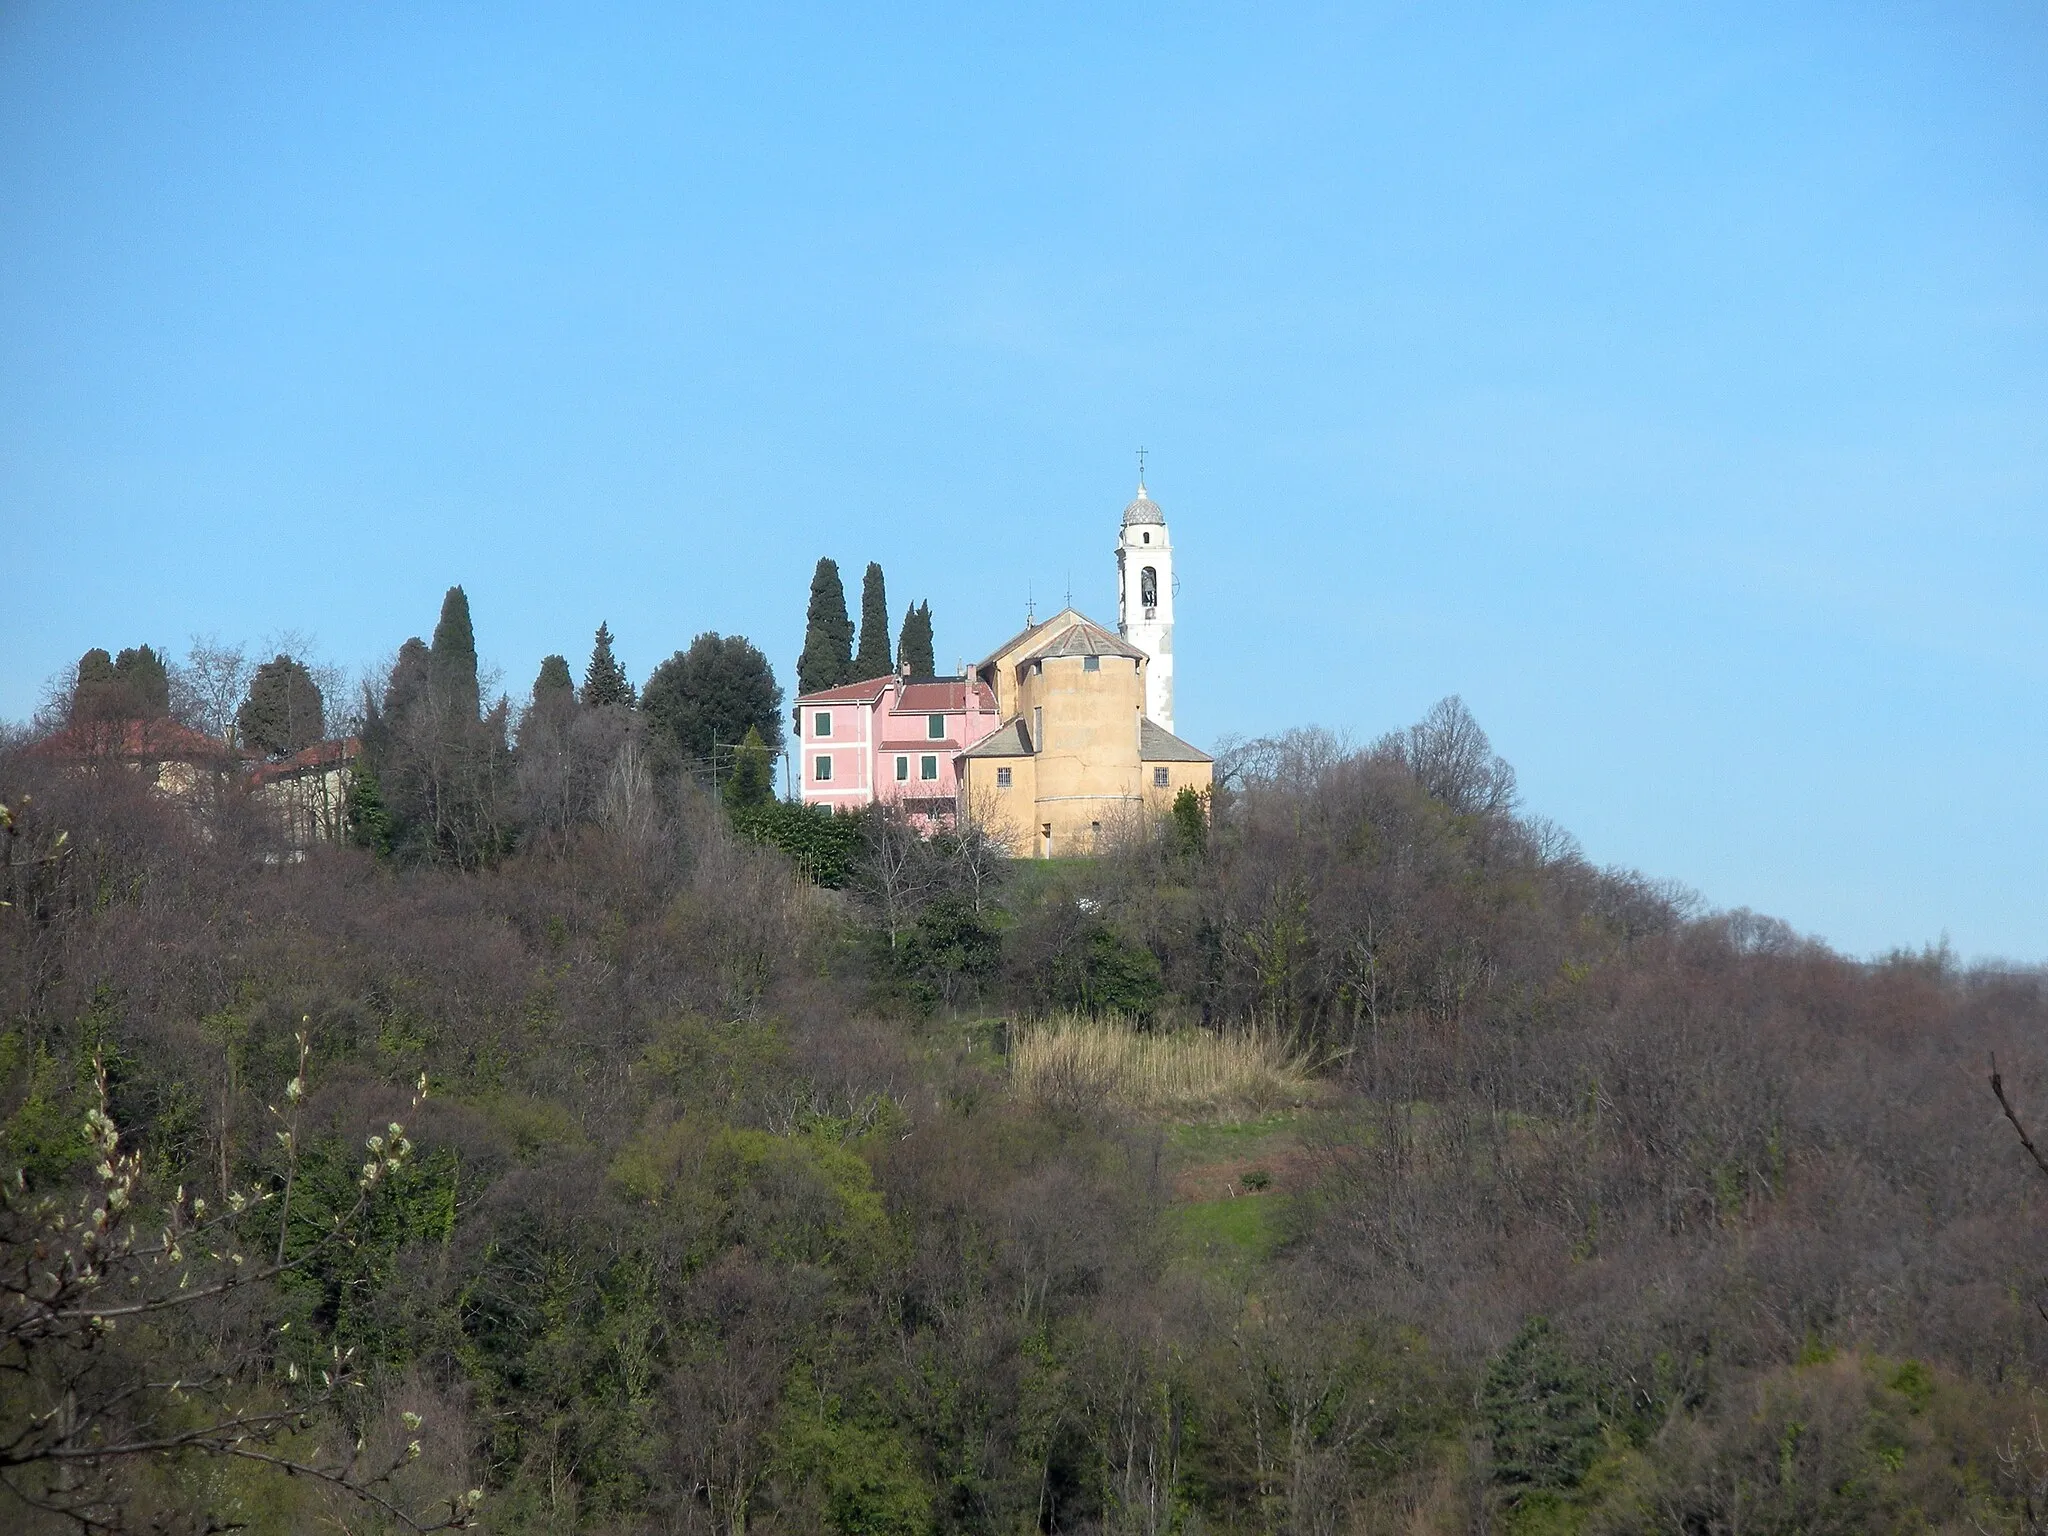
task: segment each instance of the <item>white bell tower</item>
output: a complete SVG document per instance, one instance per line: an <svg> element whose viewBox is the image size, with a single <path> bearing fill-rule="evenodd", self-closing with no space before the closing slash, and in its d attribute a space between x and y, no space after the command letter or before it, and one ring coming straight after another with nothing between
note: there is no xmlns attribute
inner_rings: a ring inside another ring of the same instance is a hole
<svg viewBox="0 0 2048 1536"><path fill-rule="evenodd" d="M1174 580L1171 548L1163 510L1149 496L1143 477L1143 453L1140 449L1140 476L1136 497L1124 509L1117 550L1120 635L1148 654L1145 712L1159 727L1173 731L1173 670Z"/></svg>

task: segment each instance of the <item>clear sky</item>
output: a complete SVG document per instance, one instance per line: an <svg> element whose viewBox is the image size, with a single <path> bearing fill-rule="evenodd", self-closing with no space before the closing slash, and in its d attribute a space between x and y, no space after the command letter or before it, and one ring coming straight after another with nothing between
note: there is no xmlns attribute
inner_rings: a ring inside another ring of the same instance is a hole
<svg viewBox="0 0 2048 1536"><path fill-rule="evenodd" d="M2048 16L2038 4L1046 6L162 5L14 0L0 9L0 710L18 720L86 647L310 631L326 659L355 668L430 630L445 586L466 585L484 655L517 698L550 650L581 666L601 618L636 678L704 628L750 635L790 682L813 561L883 562L893 603L932 601L941 666L976 655L1061 598L1113 618L1111 542L1142 442L1179 551L1178 728L1197 743L1316 722L1366 740L1460 693L1519 771L1528 806L1572 828L1590 853L1771 913L1858 954L1951 938L1963 955L2048 960Z"/></svg>

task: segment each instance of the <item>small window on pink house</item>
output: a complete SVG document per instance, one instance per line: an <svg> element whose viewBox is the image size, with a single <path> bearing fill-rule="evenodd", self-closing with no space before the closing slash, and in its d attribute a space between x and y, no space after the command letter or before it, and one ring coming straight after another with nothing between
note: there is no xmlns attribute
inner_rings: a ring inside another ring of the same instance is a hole
<svg viewBox="0 0 2048 1536"><path fill-rule="evenodd" d="M814 781L819 782L829 782L832 778L832 758L828 755L821 755L815 759L814 770Z"/></svg>
<svg viewBox="0 0 2048 1536"><path fill-rule="evenodd" d="M814 716L814 736L820 738L829 738L832 734L832 717L830 711L817 711Z"/></svg>
<svg viewBox="0 0 2048 1536"><path fill-rule="evenodd" d="M923 755L920 760L920 780L931 781L938 779L938 759L936 755Z"/></svg>

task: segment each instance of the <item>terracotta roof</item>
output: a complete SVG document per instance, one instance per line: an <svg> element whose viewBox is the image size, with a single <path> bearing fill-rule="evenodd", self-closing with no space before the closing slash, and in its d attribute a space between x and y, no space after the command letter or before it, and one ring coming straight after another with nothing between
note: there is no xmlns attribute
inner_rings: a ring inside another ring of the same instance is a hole
<svg viewBox="0 0 2048 1536"><path fill-rule="evenodd" d="M1028 731L1023 721L1019 719L1010 722L972 746L956 755L962 758L1007 758L1033 755Z"/></svg>
<svg viewBox="0 0 2048 1536"><path fill-rule="evenodd" d="M1140 759L1145 762L1211 762L1209 756L1164 729L1147 717L1140 720Z"/></svg>
<svg viewBox="0 0 2048 1536"><path fill-rule="evenodd" d="M967 708L967 683L964 678L909 680L900 690L896 708L907 713L958 711ZM983 708L991 710L995 707L993 695L986 686L977 682L975 686L977 703Z"/></svg>
<svg viewBox="0 0 2048 1536"><path fill-rule="evenodd" d="M797 703L865 703L875 701L894 679L893 673L871 679L848 683L798 696Z"/></svg>
<svg viewBox="0 0 2048 1536"><path fill-rule="evenodd" d="M114 757L144 761L198 761L227 763L233 753L223 741L167 718L76 721L37 744L33 750L45 755L77 758Z"/></svg>
<svg viewBox="0 0 2048 1536"><path fill-rule="evenodd" d="M360 739L350 738L319 742L287 757L260 762L250 773L251 782L260 785L296 776L309 771L323 771L353 761L362 752Z"/></svg>

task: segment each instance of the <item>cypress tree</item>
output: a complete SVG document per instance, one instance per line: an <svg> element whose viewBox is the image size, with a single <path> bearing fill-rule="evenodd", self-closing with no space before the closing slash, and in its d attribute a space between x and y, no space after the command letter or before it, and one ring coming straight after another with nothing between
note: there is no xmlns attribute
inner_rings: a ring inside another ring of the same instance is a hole
<svg viewBox="0 0 2048 1536"><path fill-rule="evenodd" d="M415 635L407 639L400 647L388 678L383 703L383 715L388 719L402 716L426 694L430 669L430 654L425 642Z"/></svg>
<svg viewBox="0 0 2048 1536"><path fill-rule="evenodd" d="M911 675L926 677L936 675L931 611L929 601L907 608L898 647L898 659Z"/></svg>
<svg viewBox="0 0 2048 1536"><path fill-rule="evenodd" d="M843 586L836 562L826 557L818 561L811 587L804 646L798 662L797 685L799 694L808 694L852 680L853 626L848 616Z"/></svg>
<svg viewBox="0 0 2048 1536"><path fill-rule="evenodd" d="M430 647L429 688L437 707L474 721L481 713L477 655L469 606L464 589L458 585L448 589Z"/></svg>
<svg viewBox="0 0 2048 1536"><path fill-rule="evenodd" d="M114 660L113 669L114 680L125 696L128 711L136 718L157 718L169 714L170 690L168 669L161 657L148 644L122 650Z"/></svg>
<svg viewBox="0 0 2048 1536"><path fill-rule="evenodd" d="M601 623L595 635L595 642L584 680L582 701L586 706L597 707L621 705L629 709L637 706L637 694L624 669L613 654L613 636L606 621Z"/></svg>
<svg viewBox="0 0 2048 1536"><path fill-rule="evenodd" d="M558 655L550 655L544 658L532 689L532 701L537 705L545 701L559 699L564 695L574 699L575 685L565 657Z"/></svg>
<svg viewBox="0 0 2048 1536"><path fill-rule="evenodd" d="M858 681L889 675L894 669L890 648L889 625L883 572L879 563L869 562L864 575L858 653L854 659L851 680Z"/></svg>
<svg viewBox="0 0 2048 1536"><path fill-rule="evenodd" d="M256 670L248 695L237 712L237 730L244 743L271 756L285 756L318 742L324 738L324 698L310 671L296 659L282 653Z"/></svg>

